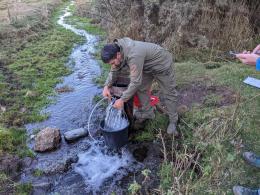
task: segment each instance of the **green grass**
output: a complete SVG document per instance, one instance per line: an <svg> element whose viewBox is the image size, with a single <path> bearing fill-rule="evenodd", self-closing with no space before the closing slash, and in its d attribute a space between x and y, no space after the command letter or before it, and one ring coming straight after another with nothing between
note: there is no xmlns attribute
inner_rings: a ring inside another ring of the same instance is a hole
<svg viewBox="0 0 260 195"><path fill-rule="evenodd" d="M33 188L31 183L23 183L25 184L20 184L16 186L16 194L21 195L27 195L31 194L31 192Z"/></svg>
<svg viewBox="0 0 260 195"><path fill-rule="evenodd" d="M166 129L168 122L168 118L164 115L157 112L156 113L156 118L153 120L149 120L145 125L144 129L137 132L133 138L133 141L143 142L144 141L151 141L155 139L159 129Z"/></svg>
<svg viewBox="0 0 260 195"><path fill-rule="evenodd" d="M102 36L105 36L106 34L104 30L98 26L93 24L91 24L92 20L92 19L84 17L80 17L74 14L74 15L71 16L66 18L66 23L70 24L79 29L82 29L86 31L91 34ZM69 11L70 9L73 12L75 12L75 5L70 5Z"/></svg>
<svg viewBox="0 0 260 195"><path fill-rule="evenodd" d="M13 63L7 65L0 75L0 85L4 86L0 90L2 95L0 99L2 103L6 108L6 111L0 114L0 124L9 130L1 131L0 136L5 136L7 144L0 145L0 150L7 152L16 152L16 146L25 144L25 131L11 130L13 129L9 127L20 128L26 123L44 120L49 116L39 114L40 109L52 102L47 97L54 94L53 87L60 81L60 77L71 72L64 65L72 48L75 43L79 43L82 39L73 33L61 27L56 24L57 15L61 12L57 11L52 19L51 28L41 34L38 39L27 43L22 50L18 51L13 59L12 58ZM23 140L15 135L19 131L23 136ZM19 152L19 154L28 154L31 156L30 152ZM18 143L13 143L16 139ZM21 110L26 110L23 112L19 111Z"/></svg>
<svg viewBox="0 0 260 195"><path fill-rule="evenodd" d="M7 128L0 127L0 155L6 152L14 153L21 157L25 157L26 156L34 158L34 154L26 145L26 134L25 129L21 128L11 128L7 129Z"/></svg>
<svg viewBox="0 0 260 195"><path fill-rule="evenodd" d="M173 180L172 185L164 185L168 180L168 175L161 174L161 191L165 192L170 191L174 193L181 191L182 193L203 194L231 194L233 185L242 185L254 188L259 187L260 176L260 172L245 163L240 155L244 151L254 151L260 155L260 133L259 129L260 123L260 94L259 89L247 85L242 82L247 76L253 76L260 79L260 74L255 71L254 68L235 62L222 62L218 68L208 69L205 64L194 61L176 63L176 75L179 88L192 83L199 83L209 87L212 86L225 86L236 92L238 97L240 96L239 103L222 107L216 107L217 103L221 97L218 95L209 94L204 97L204 102L202 105L194 104L191 110L182 116L178 125L178 129L182 134L182 139L178 140L172 140L169 138L165 141L167 146L167 154L174 157L168 159L168 164L172 162L172 166L173 176L178 179ZM201 176L198 177L193 169L194 165L189 165L190 160L184 160L196 154L202 155L196 162L202 171ZM160 174L164 172L167 167L163 163ZM241 143L246 147L240 149ZM161 125L160 129L167 129ZM176 165L182 165L180 168ZM188 167L185 172L185 167Z"/></svg>
<svg viewBox="0 0 260 195"><path fill-rule="evenodd" d="M39 177L43 175L44 172L43 171L39 169L35 169L33 172L33 174L35 177Z"/></svg>
<svg viewBox="0 0 260 195"><path fill-rule="evenodd" d="M173 177L172 169L173 169L172 165L170 163L166 162L165 162L161 164L159 175L160 179L160 186L161 190L165 191L166 193L168 189L170 189L171 186L174 178Z"/></svg>
<svg viewBox="0 0 260 195"><path fill-rule="evenodd" d="M11 49L7 48L6 52L8 56L12 56L11 60L6 61L0 71L0 91L1 95L0 100L3 111L0 112L0 155L7 153L11 153L17 155L22 158L28 156L34 159L34 152L27 147L26 142L27 136L23 125L30 122L40 121L45 119L49 116L40 114L40 110L51 102L47 97L55 94L53 89L56 84L61 81L61 76L69 74L70 70L64 66L71 51L75 43L79 43L84 39L56 24L57 18L61 13L62 7L59 7L53 15L47 28L39 30L40 33L33 39L25 40L22 48L19 42ZM13 182L9 182L8 174L6 175L7 189L17 190L17 194L29 194L32 188L30 184L26 184L18 185ZM43 173L36 169L35 176L39 176Z"/></svg>
<svg viewBox="0 0 260 195"><path fill-rule="evenodd" d="M103 86L106 80L110 70L110 65L108 64L103 63L102 60L98 59L101 57L98 56L97 58L101 67L102 67L102 72L100 76L95 78L94 81L96 83L101 86ZM97 50L97 52L100 52L100 50Z"/></svg>

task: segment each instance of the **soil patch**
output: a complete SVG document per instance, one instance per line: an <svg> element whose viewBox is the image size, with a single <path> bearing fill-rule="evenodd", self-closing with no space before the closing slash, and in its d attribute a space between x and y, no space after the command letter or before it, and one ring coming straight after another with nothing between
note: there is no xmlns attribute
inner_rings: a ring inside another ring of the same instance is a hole
<svg viewBox="0 0 260 195"><path fill-rule="evenodd" d="M189 84L182 87L182 88L178 89L179 94L178 97L178 105L185 105L189 107L191 107L193 103L202 104L207 103L207 105L210 105L218 107L225 106L235 103L237 96L237 94L233 91L227 87L223 86L208 86L202 83L196 82Z"/></svg>

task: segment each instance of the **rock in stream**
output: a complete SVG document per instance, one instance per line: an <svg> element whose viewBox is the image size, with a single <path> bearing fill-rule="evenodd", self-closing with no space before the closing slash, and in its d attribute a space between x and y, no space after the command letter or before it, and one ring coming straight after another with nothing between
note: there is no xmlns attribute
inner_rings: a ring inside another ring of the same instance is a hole
<svg viewBox="0 0 260 195"><path fill-rule="evenodd" d="M36 135L35 142L34 150L38 152L43 152L52 150L57 148L61 145L60 144L61 139L60 130L56 128L52 128L48 127L42 130Z"/></svg>

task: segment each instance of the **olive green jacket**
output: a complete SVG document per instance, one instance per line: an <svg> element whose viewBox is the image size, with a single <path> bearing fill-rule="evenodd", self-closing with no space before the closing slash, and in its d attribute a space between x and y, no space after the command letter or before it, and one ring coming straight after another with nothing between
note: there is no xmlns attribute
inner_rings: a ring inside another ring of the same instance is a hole
<svg viewBox="0 0 260 195"><path fill-rule="evenodd" d="M122 56L121 64L115 69L111 68L109 75L105 84L110 87L115 82L117 78L117 74L121 71L121 72L125 72L130 71L130 83L127 89L123 94L121 98L126 102L135 94L139 87L142 83L142 74L150 74L154 75L162 73L170 67L173 63L172 56L168 51L160 46L153 43L144 42L138 41L133 40L129 38L124 38L120 39L117 39L113 41L119 45Z"/></svg>

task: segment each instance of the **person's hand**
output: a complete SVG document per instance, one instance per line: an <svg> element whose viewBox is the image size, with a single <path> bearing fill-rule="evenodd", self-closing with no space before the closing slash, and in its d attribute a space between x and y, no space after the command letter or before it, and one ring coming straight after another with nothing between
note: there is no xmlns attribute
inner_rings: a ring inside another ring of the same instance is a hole
<svg viewBox="0 0 260 195"><path fill-rule="evenodd" d="M114 108L118 109L122 109L124 105L124 101L122 99L118 99L118 101L117 99L113 105Z"/></svg>
<svg viewBox="0 0 260 195"><path fill-rule="evenodd" d="M103 96L105 97L109 97L107 98L111 99L111 95L110 90L108 86L105 86L103 90Z"/></svg>
<svg viewBox="0 0 260 195"><path fill-rule="evenodd" d="M250 65L255 65L256 63L256 61L260 56L256 54L253 53L249 54L244 53L240 54L236 54L236 56L242 63Z"/></svg>
<svg viewBox="0 0 260 195"><path fill-rule="evenodd" d="M260 55L260 44L257 46L256 47L252 52L253 54L257 54Z"/></svg>
<svg viewBox="0 0 260 195"><path fill-rule="evenodd" d="M251 52L251 51L244 50L242 53L243 54L256 54L260 55L260 44L258 45L257 45L255 49Z"/></svg>

